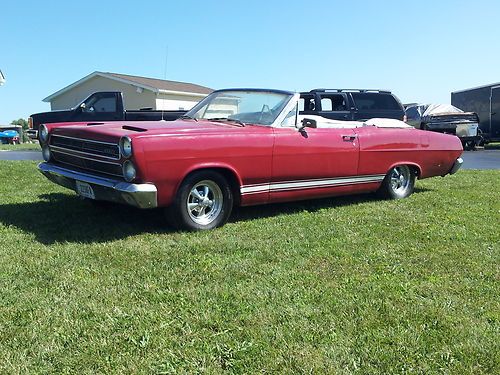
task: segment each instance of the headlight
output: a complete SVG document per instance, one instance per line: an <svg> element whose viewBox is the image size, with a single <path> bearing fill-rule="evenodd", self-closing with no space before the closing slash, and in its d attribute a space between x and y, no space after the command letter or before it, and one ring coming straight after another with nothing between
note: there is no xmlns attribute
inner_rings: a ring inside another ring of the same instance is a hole
<svg viewBox="0 0 500 375"><path fill-rule="evenodd" d="M120 151L123 156L123 157L128 158L132 155L132 142L130 138L126 136L120 139Z"/></svg>
<svg viewBox="0 0 500 375"><path fill-rule="evenodd" d="M134 164L129 160L127 160L123 165L122 170L123 168L123 173L124 179L128 182L129 182L133 181L136 177L136 170Z"/></svg>
<svg viewBox="0 0 500 375"><path fill-rule="evenodd" d="M39 135L40 141L45 142L47 142L49 133L48 134L48 130L45 124L41 124L39 128Z"/></svg>
<svg viewBox="0 0 500 375"><path fill-rule="evenodd" d="M49 161L51 157L51 153L49 148L48 145L44 145L42 148L42 153L43 159L47 162Z"/></svg>

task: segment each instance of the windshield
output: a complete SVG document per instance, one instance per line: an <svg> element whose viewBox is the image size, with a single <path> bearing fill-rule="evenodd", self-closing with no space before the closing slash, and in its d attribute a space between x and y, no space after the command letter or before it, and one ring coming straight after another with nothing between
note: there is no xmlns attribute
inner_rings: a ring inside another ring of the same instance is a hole
<svg viewBox="0 0 500 375"><path fill-rule="evenodd" d="M262 91L228 90L224 91L214 92L189 111L186 115L196 119L204 119L218 121L235 121L243 123L266 125L271 125L276 119L293 95L280 92Z"/></svg>

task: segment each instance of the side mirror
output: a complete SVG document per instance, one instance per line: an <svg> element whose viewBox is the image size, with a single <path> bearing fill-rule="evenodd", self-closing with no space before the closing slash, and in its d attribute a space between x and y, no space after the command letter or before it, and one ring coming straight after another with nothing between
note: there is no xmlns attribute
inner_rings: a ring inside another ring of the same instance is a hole
<svg viewBox="0 0 500 375"><path fill-rule="evenodd" d="M298 123L297 125L297 129L303 137L308 138L308 135L305 129L306 127L313 128L317 128L317 124L316 120L307 118L304 118L299 125Z"/></svg>
<svg viewBox="0 0 500 375"><path fill-rule="evenodd" d="M304 118L301 122L302 124L302 128L308 127L311 128L317 128L317 121L313 119L308 118Z"/></svg>

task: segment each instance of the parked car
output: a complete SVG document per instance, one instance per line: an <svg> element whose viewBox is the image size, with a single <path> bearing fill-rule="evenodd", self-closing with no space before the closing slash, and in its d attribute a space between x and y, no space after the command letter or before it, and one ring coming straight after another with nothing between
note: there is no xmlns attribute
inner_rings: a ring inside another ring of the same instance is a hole
<svg viewBox="0 0 500 375"><path fill-rule="evenodd" d="M215 91L199 103L181 119L171 122L117 122L100 125L86 124L50 124L41 126L39 136L45 161L38 168L49 180L75 191L78 195L90 199L122 203L142 208L164 207L169 221L176 227L194 230L210 229L224 224L228 219L234 205L243 206L326 197L344 194L378 192L386 198L405 198L413 192L416 179L453 174L460 168L462 148L457 136L421 131L395 119L374 119L365 122L337 121L317 116L300 115L298 104L301 95L286 91L262 89L231 89Z"/></svg>
<svg viewBox="0 0 500 375"><path fill-rule="evenodd" d="M500 83L493 84L457 91L451 93L451 104L458 108L467 112L473 112L477 113L479 120L479 127L485 143L500 141Z"/></svg>
<svg viewBox="0 0 500 375"><path fill-rule="evenodd" d="M373 118L389 118L403 120L405 112L400 100L393 94L389 91L385 90L353 89L315 89L308 92L302 92L300 95L300 113L306 115L318 115L326 118L340 120L365 120Z"/></svg>
<svg viewBox="0 0 500 375"><path fill-rule="evenodd" d="M26 132L31 139L36 139L40 124L80 122L85 121L89 122L130 121L149 121L160 120L171 121L178 118L187 112L182 110L178 111L166 110L154 110L147 108L136 110L124 110L123 95L121 92L97 92L92 94L80 103L77 107L66 110L44 112L31 115L28 120L30 129Z"/></svg>
<svg viewBox="0 0 500 375"><path fill-rule="evenodd" d="M469 150L473 150L483 140L479 132L479 119L476 113L472 112L465 112L451 105L443 104L419 104L406 107L406 122L418 129L427 130L455 135L460 138L464 149Z"/></svg>
<svg viewBox="0 0 500 375"><path fill-rule="evenodd" d="M5 130L7 131L0 132L0 144L19 144L20 142L19 138L19 134L17 131L13 130Z"/></svg>

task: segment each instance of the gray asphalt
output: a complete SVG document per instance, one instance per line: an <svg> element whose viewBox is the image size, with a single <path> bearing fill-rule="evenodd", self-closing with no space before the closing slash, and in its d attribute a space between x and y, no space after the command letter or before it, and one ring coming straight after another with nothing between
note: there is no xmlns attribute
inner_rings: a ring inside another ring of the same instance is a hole
<svg viewBox="0 0 500 375"><path fill-rule="evenodd" d="M483 170L500 169L500 150L486 150L480 149L476 151L465 151L462 157L464 161L462 168L465 169L479 169Z"/></svg>
<svg viewBox="0 0 500 375"><path fill-rule="evenodd" d="M464 160L463 169L481 169L485 170L490 169L500 169L500 150L486 150L480 149L476 151L465 151L462 157ZM41 152L35 151L0 151L0 160L42 160Z"/></svg>
<svg viewBox="0 0 500 375"><path fill-rule="evenodd" d="M0 160L13 160L17 161L22 160L43 160L41 152L37 151L0 151Z"/></svg>

